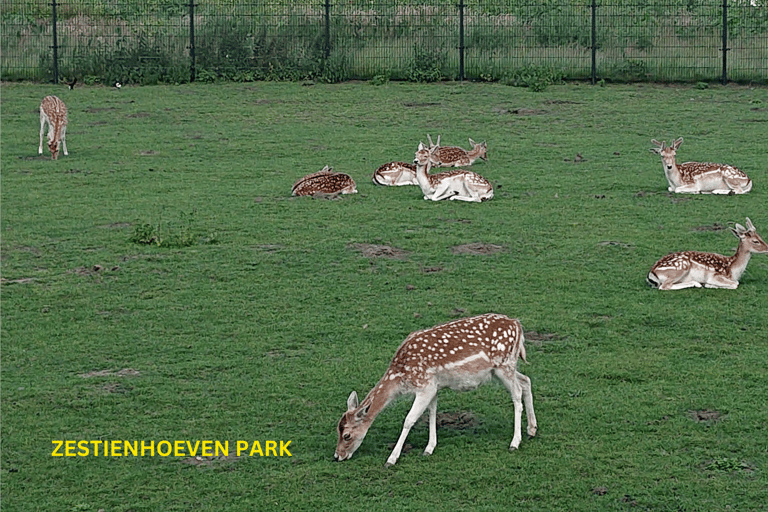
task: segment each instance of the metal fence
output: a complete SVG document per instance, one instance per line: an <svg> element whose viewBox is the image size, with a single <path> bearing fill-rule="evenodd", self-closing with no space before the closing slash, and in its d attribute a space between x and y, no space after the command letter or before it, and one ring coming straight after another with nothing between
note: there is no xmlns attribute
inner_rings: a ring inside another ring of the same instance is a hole
<svg viewBox="0 0 768 512"><path fill-rule="evenodd" d="M332 81L384 77L395 80L502 80L527 72L544 70L567 79L634 81L729 81L768 83L768 7L765 0L309 0L301 2L283 0L4 0L0 9L2 51L0 72L3 79L61 80L76 77L87 82L173 83L200 80L318 79Z"/></svg>

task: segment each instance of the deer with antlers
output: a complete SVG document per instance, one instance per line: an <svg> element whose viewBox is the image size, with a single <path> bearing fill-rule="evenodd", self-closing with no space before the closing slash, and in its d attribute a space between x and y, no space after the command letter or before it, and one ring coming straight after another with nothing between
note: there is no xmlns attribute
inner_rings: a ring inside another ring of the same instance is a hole
<svg viewBox="0 0 768 512"><path fill-rule="evenodd" d="M340 461L349 459L359 447L378 414L400 395L415 394L415 398L399 438L386 463L389 467L397 462L409 431L425 410L429 410L429 439L423 455L431 455L437 445L436 416L438 391L446 387L457 390L474 389L495 375L511 393L514 406L514 433L509 449L518 449L522 438L521 429L523 405L527 415L527 434L532 437L537 430L530 379L516 370L519 357L526 361L523 330L519 321L500 314L485 314L453 321L424 330L411 333L398 348L389 367L378 383L359 404L355 391L348 396L347 407L338 424L338 441L333 460Z"/></svg>
<svg viewBox="0 0 768 512"><path fill-rule="evenodd" d="M691 251L679 252L667 255L658 261L651 269L646 278L648 284L661 290L674 290L692 287L721 288L736 289L750 259L752 253L768 253L768 246L757 233L750 219L746 218L747 228L737 223L731 230L739 239L739 245L735 255L728 257L713 253Z"/></svg>
<svg viewBox="0 0 768 512"><path fill-rule="evenodd" d="M752 188L752 180L742 171L732 166L712 163L688 162L680 164L676 164L676 152L684 140L680 136L671 146L667 146L665 141L659 142L653 138L652 142L656 147L650 149L651 152L661 156L665 174L669 184L668 190L675 193L730 194L743 194L749 192Z"/></svg>
<svg viewBox="0 0 768 512"><path fill-rule="evenodd" d="M326 165L322 170L305 176L296 182L292 188L292 196L311 196L317 194L350 194L357 193L355 182L349 175L337 172L333 172L333 168Z"/></svg>
<svg viewBox="0 0 768 512"><path fill-rule="evenodd" d="M472 165L478 158L487 161L487 142L477 143L471 138L468 139L472 148L469 152L460 147L452 146L440 146L440 134L435 145L428 133L427 137L431 148L436 148L434 154L433 165L441 167L459 167Z"/></svg>
<svg viewBox="0 0 768 512"><path fill-rule="evenodd" d="M416 166L416 177L419 185L424 195L424 199L436 201L447 199L474 202L480 202L491 199L494 195L492 184L486 179L473 171L461 170L444 171L433 175L429 173L435 158L435 153L438 146L426 147L421 141L413 161Z"/></svg>
<svg viewBox="0 0 768 512"><path fill-rule="evenodd" d="M419 185L416 176L416 166L411 163L397 161L388 163L381 166L374 172L372 179L373 183L377 185L390 186Z"/></svg>

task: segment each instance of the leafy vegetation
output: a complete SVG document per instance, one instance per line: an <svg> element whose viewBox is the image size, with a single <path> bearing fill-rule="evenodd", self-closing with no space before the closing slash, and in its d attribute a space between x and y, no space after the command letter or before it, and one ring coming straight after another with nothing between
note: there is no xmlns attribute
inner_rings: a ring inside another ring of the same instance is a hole
<svg viewBox="0 0 768 512"><path fill-rule="evenodd" d="M106 3L102 0L80 0L66 3L58 10L59 68L63 77L88 77L92 83L181 83L191 79L191 47L196 49L196 78L205 81L309 80L332 83L387 74L394 80L429 82L460 77L459 48L463 48L466 79L499 80L506 70L531 66L556 69L568 79L591 78L591 52L594 45L598 77L615 81L710 81L719 79L722 72L722 1L657 0L650 2L597 1L593 34L591 3L573 0L468 0L461 16L455 1L437 0L418 2L357 0L329 5L327 18L323 0L308 3L282 2L250 3L237 0L219 0L195 3L195 44L189 42L189 7L185 0ZM52 75L50 2L19 0L1 6L0 27L7 36L1 73L5 79L49 79ZM759 64L768 61L768 9L750 6L746 0L728 7L728 75L736 81L767 82L768 69ZM464 41L460 40L461 19L464 24Z"/></svg>
<svg viewBox="0 0 768 512"><path fill-rule="evenodd" d="M142 87L60 86L4 83L2 94L2 367L2 490L3 510L111 511L328 510L439 510L759 510L764 501L768 451L766 390L768 256L754 255L737 290L692 289L666 293L646 287L644 277L655 260L671 251L689 249L732 253L737 241L722 227L749 217L765 237L768 228L765 145L768 93L763 87L674 85L554 84L541 92L494 83L411 84L383 80L375 88L366 83L224 83ZM365 394L383 374L395 350L408 334L455 318L494 311L519 318L525 329L528 362L520 370L531 378L540 433L510 454L513 408L505 388L493 384L468 393L441 392L437 412L475 420L443 426L433 456L421 457L429 429L422 421L409 434L410 449L392 469L383 467L411 401L398 401L380 415L350 462L332 463L337 424L351 390ZM424 201L418 187L376 187L369 177L384 162L410 159L428 132L448 145L487 140L489 160L470 167L494 183L496 196L483 204ZM291 456L122 456L54 457L52 440L209 440L290 441ZM660 160L649 152L650 139L668 140L685 136L678 158L733 163L754 178L754 190L743 196L679 196L668 194ZM68 156L37 156L38 104L47 93L59 95L69 107ZM355 178L360 193L331 200L290 197L292 183L326 164ZM185 225L196 243L167 246L133 242L134 233L182 233ZM467 246L497 251L462 251Z"/></svg>

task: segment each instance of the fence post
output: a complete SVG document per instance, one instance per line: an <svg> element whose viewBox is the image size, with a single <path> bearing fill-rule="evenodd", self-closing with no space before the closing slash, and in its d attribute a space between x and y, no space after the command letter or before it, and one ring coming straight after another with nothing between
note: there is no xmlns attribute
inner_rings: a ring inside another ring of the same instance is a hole
<svg viewBox="0 0 768 512"><path fill-rule="evenodd" d="M195 45L194 22L194 0L189 0L189 39L190 61L190 82L194 82L196 77L196 66Z"/></svg>
<svg viewBox="0 0 768 512"><path fill-rule="evenodd" d="M592 85L596 84L596 46L597 42L596 31L596 11L597 7L596 0L592 0L591 13L591 81Z"/></svg>
<svg viewBox="0 0 768 512"><path fill-rule="evenodd" d="M728 21L727 8L727 0L723 0L722 9L722 25L723 23L722 32L722 72L721 81L722 85L726 85L728 80L727 77L727 51L729 50L727 46L727 25Z"/></svg>
<svg viewBox="0 0 768 512"><path fill-rule="evenodd" d="M53 44L51 48L53 49L53 83L58 85L58 55L57 32L57 15L56 6L57 8L56 0L52 0L52 42Z"/></svg>
<svg viewBox="0 0 768 512"><path fill-rule="evenodd" d="M325 46L324 51L326 64L330 57L330 48L331 50L330 41L330 0L325 0L325 39L324 44Z"/></svg>
<svg viewBox="0 0 768 512"><path fill-rule="evenodd" d="M462 81L464 80L464 49L465 51L464 42L464 9L465 7L464 0L459 0L459 24L460 22L459 31L459 80Z"/></svg>

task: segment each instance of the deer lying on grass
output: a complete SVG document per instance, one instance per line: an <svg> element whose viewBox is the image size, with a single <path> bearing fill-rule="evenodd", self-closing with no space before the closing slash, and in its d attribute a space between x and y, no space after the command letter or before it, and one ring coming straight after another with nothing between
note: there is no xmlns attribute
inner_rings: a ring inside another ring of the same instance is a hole
<svg viewBox="0 0 768 512"><path fill-rule="evenodd" d="M524 336L520 321L498 314L487 314L458 320L410 334L399 347L388 369L378 383L360 404L354 390L347 399L347 410L338 422L338 441L333 460L340 461L349 459L358 448L378 414L400 395L415 394L415 398L397 443L385 465L390 466L397 462L409 431L425 410L429 409L429 440L423 455L431 455L437 444L436 422L437 392L446 387L457 390L474 389L495 375L511 393L514 406L514 433L509 449L518 449L522 438L521 431L523 403L526 411L528 436L535 436L537 429L530 379L516 370L518 357L525 360Z"/></svg>
<svg viewBox="0 0 768 512"><path fill-rule="evenodd" d="M649 151L661 156L665 174L669 184L668 190L675 193L730 194L743 194L749 192L752 187L752 181L744 172L732 166L712 163L690 162L676 164L676 151L684 141L680 136L671 146L667 147L665 141L659 142L653 138L652 143L657 146Z"/></svg>
<svg viewBox="0 0 768 512"><path fill-rule="evenodd" d="M53 160L57 160L60 146L63 148L64 155L68 155L65 138L66 131L68 120L67 110L66 106L62 100L55 96L46 96L42 101L40 107L40 140L38 154L43 154L43 139L45 123L48 123L48 145Z"/></svg>
<svg viewBox="0 0 768 512"><path fill-rule="evenodd" d="M414 160L416 167L416 178L426 200L438 201L443 199L479 202L491 199L494 193L491 183L486 179L474 172L463 170L446 171L434 174L429 174L437 146L427 147L420 142Z"/></svg>
<svg viewBox="0 0 768 512"><path fill-rule="evenodd" d="M691 251L679 252L668 255L659 260L651 269L646 278L648 284L661 290L674 290L692 287L721 288L736 289L739 284L739 280L746 268L752 253L768 253L768 246L756 232L751 220L746 218L747 228L737 224L731 230L739 239L739 245L735 255L728 257L713 253Z"/></svg>
<svg viewBox="0 0 768 512"><path fill-rule="evenodd" d="M333 167L325 166L321 171L305 176L296 182L292 188L292 196L303 196L319 194L348 194L357 193L355 181L349 175L332 171Z"/></svg>
<svg viewBox="0 0 768 512"><path fill-rule="evenodd" d="M467 151L462 148L453 146L440 146L440 137L438 134L437 144L434 144L429 134L427 136L430 144L430 148L436 148L434 154L433 165L441 167L459 167L471 165L479 158L487 162L487 146L485 142L481 143L476 143L473 139L469 138L472 149Z"/></svg>
<svg viewBox="0 0 768 512"><path fill-rule="evenodd" d="M419 185L416 176L416 166L413 164L399 161L385 164L379 167L374 173L372 179L373 183L379 185L390 186Z"/></svg>

